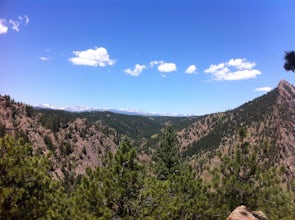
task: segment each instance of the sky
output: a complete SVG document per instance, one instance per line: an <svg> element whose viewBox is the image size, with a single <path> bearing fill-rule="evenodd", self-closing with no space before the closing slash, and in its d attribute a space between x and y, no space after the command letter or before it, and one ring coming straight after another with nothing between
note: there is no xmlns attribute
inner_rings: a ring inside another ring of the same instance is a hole
<svg viewBox="0 0 295 220"><path fill-rule="evenodd" d="M295 50L295 0L174 0L79 0L0 0L0 95L9 95L15 100L32 105L47 104L61 107L72 106L79 106L92 108L126 110L167 115L201 115L230 110L266 93L277 86L280 80L284 79L295 85L295 73L283 70L285 51Z"/></svg>

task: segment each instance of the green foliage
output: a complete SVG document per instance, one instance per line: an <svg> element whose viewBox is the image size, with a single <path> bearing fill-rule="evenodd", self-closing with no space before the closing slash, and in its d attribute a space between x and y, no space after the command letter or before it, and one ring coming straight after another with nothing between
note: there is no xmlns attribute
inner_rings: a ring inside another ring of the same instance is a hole
<svg viewBox="0 0 295 220"><path fill-rule="evenodd" d="M178 175L171 175L168 180L160 180L154 177L147 178L143 189L140 195L141 219L154 219L155 217L158 219L207 219L211 216L208 211L210 206L209 200L210 196L210 192L200 179L196 179L187 165L187 169Z"/></svg>
<svg viewBox="0 0 295 220"><path fill-rule="evenodd" d="M45 144L50 151L54 151L54 149L55 151L54 146L50 137L51 136L45 135L43 138L43 140Z"/></svg>
<svg viewBox="0 0 295 220"><path fill-rule="evenodd" d="M58 110L38 109L40 110L35 109L34 111L38 112L36 113L41 113L40 118L39 116L39 121L42 125L43 126L50 130L54 132L58 132L60 128L64 128L68 126L68 123L74 120L75 118L74 113Z"/></svg>
<svg viewBox="0 0 295 220"><path fill-rule="evenodd" d="M209 205L209 190L203 183L201 179L197 179L194 174L192 167L183 160L179 152L178 140L175 132L171 125L168 125L162 134L160 146L156 150L153 157L154 171L156 178L152 177L147 179L147 182L142 194L144 207L143 212L145 217L159 216L159 219L203 219L209 216L207 212Z"/></svg>
<svg viewBox="0 0 295 220"><path fill-rule="evenodd" d="M162 134L160 145L155 151L153 158L154 163L154 167L155 173L158 179L163 180L167 180L170 175L179 173L181 169L182 161L181 154L180 156L179 149L179 145L177 137L175 132L172 126L168 125Z"/></svg>
<svg viewBox="0 0 295 220"><path fill-rule="evenodd" d="M70 155L74 150L70 143L66 142L63 142L61 146L59 148L62 156L63 155L65 157Z"/></svg>
<svg viewBox="0 0 295 220"><path fill-rule="evenodd" d="M129 115L123 114L119 114L111 112L83 112L77 114L78 117L85 118L91 123L98 121L100 121L112 128L114 128L120 135L124 135L134 139L149 138L153 135L159 133L162 128L169 122L176 128L180 129L191 123L196 120L197 117L172 117L150 116Z"/></svg>
<svg viewBox="0 0 295 220"><path fill-rule="evenodd" d="M13 99L10 99L12 98L8 95L4 95L5 105L6 108L8 108L12 106L10 105L15 103Z"/></svg>
<svg viewBox="0 0 295 220"><path fill-rule="evenodd" d="M285 61L284 66L285 70L290 71L291 71L295 72L295 51L290 51L286 52L284 57Z"/></svg>
<svg viewBox="0 0 295 220"><path fill-rule="evenodd" d="M30 143L30 140L28 136L28 132L25 133L21 130L16 130L15 135L14 134L15 139L22 139L23 143Z"/></svg>
<svg viewBox="0 0 295 220"><path fill-rule="evenodd" d="M49 165L48 160L44 157L32 155L32 148L29 144L24 144L22 140L15 141L12 137L7 136L0 139L0 219L35 219L47 217L56 218L61 217L63 203L62 194L62 189L57 182L53 181L51 177L48 175Z"/></svg>
<svg viewBox="0 0 295 220"><path fill-rule="evenodd" d="M220 166L212 170L211 169L212 179L212 185L215 195L215 200L212 201L215 207L215 213L223 215L222 220L229 212L239 205L245 205L252 210L261 210L274 219L281 219L293 215L295 206L294 208L293 200L287 192L281 188L279 179L277 175L276 169L267 169L267 164L263 159L267 149L267 145L256 147L251 147L249 143L242 141L246 135L245 130L239 130L241 142L236 148L232 155L227 155L223 156L219 154L221 162Z"/></svg>
<svg viewBox="0 0 295 220"><path fill-rule="evenodd" d="M221 121L219 122L218 122L212 131L207 135L203 137L199 140L195 142L192 143L184 153L184 156L191 156L195 154L200 152L205 149L206 150L212 150L217 149L221 141L225 134L225 130L226 132L228 129L228 124L226 123L222 123L222 121Z"/></svg>
<svg viewBox="0 0 295 220"><path fill-rule="evenodd" d="M112 218L127 218L128 216L136 219L138 215L137 204L137 200L144 181L144 171L142 166L137 163L137 154L135 150L128 141L123 141L120 146L116 154L109 153L104 163L104 167L99 167L95 170L87 169L87 175L82 179L80 184L74 194L74 198L76 210L76 214L80 215L80 218L85 218L85 213L92 218L103 219Z"/></svg>
<svg viewBox="0 0 295 220"><path fill-rule="evenodd" d="M28 117L32 117L34 112L33 109L33 107L29 105L26 105L25 108L26 116Z"/></svg>
<svg viewBox="0 0 295 220"><path fill-rule="evenodd" d="M150 139L151 135L158 134L165 125L165 124L170 123L177 129L181 129L199 119L201 117L173 117L151 116L128 115L115 113L106 111L107 112L84 112L76 113L64 111L57 110L41 109L34 109L35 113L40 113L39 122L45 127L55 132L59 132L60 128L64 128L68 126L70 122L72 122L78 118L85 118L89 126L95 125L97 122L101 122L103 126L101 128L97 127L96 128L108 136L113 135L115 140L119 140L123 136L127 136L131 138L132 142L139 148L144 142L148 146L141 146L144 147L154 147L153 143L157 143L158 139L154 140ZM82 130L80 134L81 138L86 136L86 130Z"/></svg>
<svg viewBox="0 0 295 220"><path fill-rule="evenodd" d="M50 162L47 157L34 155L32 147L21 139L17 141L8 136L0 139L0 219L85 219L225 219L229 212L240 205L245 205L254 210L261 210L272 219L295 219L294 197L282 188L278 174L285 172L284 168L276 169L269 169L268 158L269 145L265 142L260 147L252 147L245 141L247 136L246 130L239 129L240 142L230 155L219 155L221 161L220 166L210 171L212 175L212 180L208 186L201 179L197 178L192 168L179 154L177 136L171 125L162 132L160 145L155 152L152 170L147 170L145 166L138 161L137 153L128 140L122 141L115 154L108 152L103 164L95 169L87 168L84 177L70 175L71 165L70 161L64 161L63 170L65 177L62 183L55 181L49 174L50 168ZM288 187L294 191L294 182L289 182ZM67 192L62 188L62 184L67 187Z"/></svg>
<svg viewBox="0 0 295 220"><path fill-rule="evenodd" d="M3 138L5 136L6 132L6 128L5 124L0 123L0 138Z"/></svg>
<svg viewBox="0 0 295 220"><path fill-rule="evenodd" d="M87 175L82 179L80 184L72 195L73 207L71 215L78 219L156 219L203 219L208 217L209 197L210 192L204 185L201 180L195 178L191 167L180 160L176 165L182 168L177 170L171 167L171 171L165 180L154 177L147 174L143 166L137 162L137 154L128 141L123 141L115 155L110 153L109 154L103 165L95 170L87 169ZM168 144L172 148L177 142L175 134L172 128L168 127L164 133L162 142L163 146Z"/></svg>

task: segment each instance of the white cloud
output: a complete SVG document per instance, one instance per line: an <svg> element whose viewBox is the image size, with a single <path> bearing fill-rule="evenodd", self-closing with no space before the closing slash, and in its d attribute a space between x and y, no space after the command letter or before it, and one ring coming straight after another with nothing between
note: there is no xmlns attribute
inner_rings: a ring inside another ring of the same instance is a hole
<svg viewBox="0 0 295 220"><path fill-rule="evenodd" d="M126 73L133 76L139 76L146 67L146 65L144 65L136 64L133 70L129 68L125 70L125 74Z"/></svg>
<svg viewBox="0 0 295 220"><path fill-rule="evenodd" d="M264 92L268 92L272 90L272 88L270 87L259 87L261 88L257 88L253 91Z"/></svg>
<svg viewBox="0 0 295 220"><path fill-rule="evenodd" d="M215 64L211 64L209 68L204 71L207 73L212 73L222 70L227 69L226 67L225 69L225 64L223 63L221 63L217 65Z"/></svg>
<svg viewBox="0 0 295 220"><path fill-rule="evenodd" d="M39 58L41 61L47 61L52 59L52 57L43 57L43 56Z"/></svg>
<svg viewBox="0 0 295 220"><path fill-rule="evenodd" d="M19 15L18 18L21 23L25 22L24 23L26 24L24 25L27 26L30 20L28 16L26 15L22 15L24 16Z"/></svg>
<svg viewBox="0 0 295 220"><path fill-rule="evenodd" d="M113 65L115 62L115 60L111 60L109 56L108 52L104 47L100 47L98 48L85 50L83 51L73 51L73 52L75 55L75 57L69 58L69 61L73 63L75 65L82 65L91 66L98 67L96 66L104 67L107 65Z"/></svg>
<svg viewBox="0 0 295 220"><path fill-rule="evenodd" d="M8 26L4 23L6 23L6 20L5 19L1 19L0 17L0 36L2 34L6 34L8 31Z"/></svg>
<svg viewBox="0 0 295 220"><path fill-rule="evenodd" d="M9 29L11 29L17 32L21 31L20 30L20 28L23 24L23 22L25 26L27 26L29 22L29 17L26 15L19 15L17 19L13 20L14 19L10 19L9 18L8 23L6 19L0 18L0 34L5 34L7 33Z"/></svg>
<svg viewBox="0 0 295 220"><path fill-rule="evenodd" d="M258 70L253 68L256 64L253 62L249 62L245 59L232 59L227 62L218 64L213 64L203 72L211 74L213 75L213 79L218 81L225 80L243 80L252 78L256 78L257 76L258 75L263 74Z"/></svg>
<svg viewBox="0 0 295 220"><path fill-rule="evenodd" d="M261 74L262 73L258 70L238 70L240 71L233 72L229 72L222 75L221 74L218 80L243 80L252 78L256 78L256 76Z"/></svg>
<svg viewBox="0 0 295 220"><path fill-rule="evenodd" d="M168 76L164 74L166 73L169 73L177 70L176 64L174 63L169 63L159 60L161 61L154 60L149 63L149 67L152 68L156 65L158 66L157 69L161 74L164 78Z"/></svg>
<svg viewBox="0 0 295 220"><path fill-rule="evenodd" d="M185 73L190 74L196 74L197 72L197 67L195 65L191 65L186 69Z"/></svg>
<svg viewBox="0 0 295 220"><path fill-rule="evenodd" d="M20 21L10 19L9 22L12 26L11 28L16 31L18 32L19 31L19 27L21 23L19 22L22 20L18 20Z"/></svg>
<svg viewBox="0 0 295 220"><path fill-rule="evenodd" d="M237 58L239 59L230 59L232 60L228 61L228 65L232 67L234 67L238 69L252 69L256 64L253 62L249 62L245 60L247 59L243 59Z"/></svg>
<svg viewBox="0 0 295 220"><path fill-rule="evenodd" d="M152 68L156 65L158 65L165 62L161 61L151 61L150 64L151 69Z"/></svg>
<svg viewBox="0 0 295 220"><path fill-rule="evenodd" d="M25 25L27 26L28 25L30 20L28 16L26 15L24 15L25 21Z"/></svg>
<svg viewBox="0 0 295 220"><path fill-rule="evenodd" d="M159 72L162 72L167 73L172 72L177 70L176 64L172 63L166 63L164 62L160 64L157 69L158 69Z"/></svg>

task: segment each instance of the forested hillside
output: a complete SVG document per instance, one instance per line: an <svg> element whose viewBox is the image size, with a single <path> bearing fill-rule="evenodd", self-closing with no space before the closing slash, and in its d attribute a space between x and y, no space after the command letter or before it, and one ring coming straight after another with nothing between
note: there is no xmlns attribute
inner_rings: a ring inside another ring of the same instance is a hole
<svg viewBox="0 0 295 220"><path fill-rule="evenodd" d="M1 156L0 165L1 170L0 185L0 219L124 219L224 219L236 206L243 204L253 210L261 210L273 219L294 219L295 215L294 196L294 185L289 181L287 189L282 188L280 177L284 172L284 166L279 170L267 168L260 158L266 156L268 151L267 147L255 148L243 140L246 132L240 131L240 141L235 152L225 156L220 155L221 164L219 168L209 169L212 179L210 183L202 180L194 171L192 167L181 156L178 150L178 140L173 128L169 126L162 132L159 148L157 148L150 163L143 163L138 160L138 154L128 140L123 140L115 154L109 151L101 166L94 169L88 166L85 174L75 181L74 185L65 185L65 180L58 180L51 175L52 164L47 156L34 154L32 147L21 139L15 141L10 135L0 139L0 152Z"/></svg>
<svg viewBox="0 0 295 220"><path fill-rule="evenodd" d="M246 129L248 134L247 139L252 145L259 145L267 141L270 147L271 159L272 166L277 166L283 163L288 169L288 174L289 178L295 178L295 129L295 87L287 82L282 80L277 87L268 93L249 102L244 104L236 109L227 112L210 115L205 118L205 120L195 122L181 131L180 139L183 147L185 149L184 154L188 156L194 156L199 153L209 152L211 156L216 150L226 152L238 141L237 129L242 128Z"/></svg>
<svg viewBox="0 0 295 220"><path fill-rule="evenodd" d="M32 219L45 218L68 219L200 219L224 219L237 205L246 204L251 210L260 209L273 219L294 219L295 133L295 87L284 80L270 92L233 110L209 115L188 117L135 116L106 112L87 112L75 113L57 110L37 109L11 99L8 95L0 96L0 130L1 160L0 164L1 180L0 202L2 219Z"/></svg>

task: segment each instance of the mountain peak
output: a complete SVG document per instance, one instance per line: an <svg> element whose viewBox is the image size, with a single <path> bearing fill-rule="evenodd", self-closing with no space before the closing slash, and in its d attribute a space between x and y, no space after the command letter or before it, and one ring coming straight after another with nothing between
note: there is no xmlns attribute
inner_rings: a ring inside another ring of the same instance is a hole
<svg viewBox="0 0 295 220"><path fill-rule="evenodd" d="M292 86L287 80L283 79L281 80L280 81L278 86Z"/></svg>
<svg viewBox="0 0 295 220"><path fill-rule="evenodd" d="M279 83L278 87L277 87L279 91L279 94L282 96L288 97L295 98L295 86L291 84L287 81L285 80L281 80Z"/></svg>
<svg viewBox="0 0 295 220"><path fill-rule="evenodd" d="M287 80L283 79L281 79L279 83L280 84L290 84Z"/></svg>

